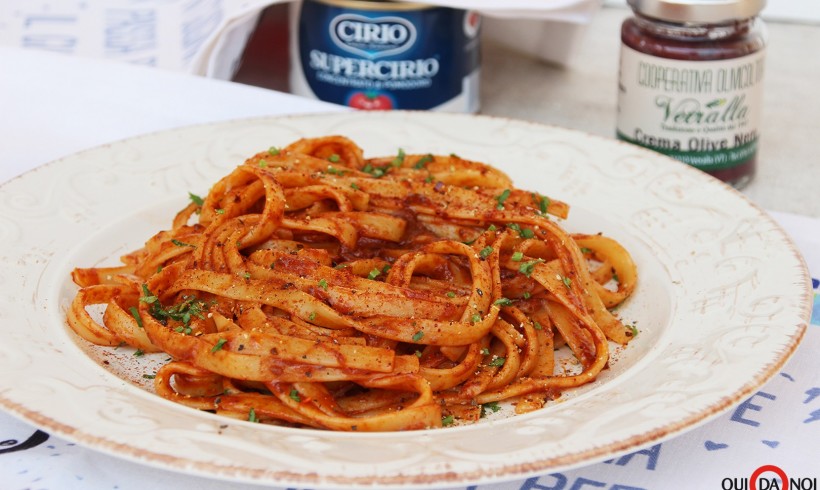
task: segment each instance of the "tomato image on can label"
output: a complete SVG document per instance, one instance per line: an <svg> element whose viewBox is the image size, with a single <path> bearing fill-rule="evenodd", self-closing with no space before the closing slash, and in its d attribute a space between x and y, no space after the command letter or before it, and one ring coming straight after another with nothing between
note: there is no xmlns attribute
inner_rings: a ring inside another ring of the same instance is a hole
<svg viewBox="0 0 820 490"><path fill-rule="evenodd" d="M354 0L305 0L294 21L291 79L291 92L363 110L409 109L472 112L478 111L478 71L480 18L476 12L440 7L421 6L408 9L405 4Z"/></svg>

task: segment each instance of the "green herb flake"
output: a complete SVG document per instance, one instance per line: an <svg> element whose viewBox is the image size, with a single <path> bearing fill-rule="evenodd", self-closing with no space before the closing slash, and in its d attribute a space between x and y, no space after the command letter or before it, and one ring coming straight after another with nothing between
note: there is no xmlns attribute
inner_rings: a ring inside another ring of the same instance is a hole
<svg viewBox="0 0 820 490"><path fill-rule="evenodd" d="M590 248L585 247L581 247L580 250L583 254L589 254L593 252Z"/></svg>
<svg viewBox="0 0 820 490"><path fill-rule="evenodd" d="M176 239L172 239L171 241L174 245L182 247L187 247L196 248L196 246L191 244L186 243Z"/></svg>
<svg viewBox="0 0 820 490"><path fill-rule="evenodd" d="M349 264L347 264L341 263L343 264L339 264L335 266L334 265L334 269L339 270L349 267Z"/></svg>
<svg viewBox="0 0 820 490"><path fill-rule="evenodd" d="M421 358L422 356L422 352L418 350L417 350L413 353L417 356L415 357Z"/></svg>
<svg viewBox="0 0 820 490"><path fill-rule="evenodd" d="M352 188L355 190L359 190L360 189L358 185L355 183L351 183L350 186Z"/></svg>
<svg viewBox="0 0 820 490"><path fill-rule="evenodd" d="M637 328L634 324L629 324L631 325L627 325L631 337L634 338L638 335L639 332Z"/></svg>
<svg viewBox="0 0 820 490"><path fill-rule="evenodd" d="M493 247L489 246L488 246L484 248L479 252L479 256L483 259L487 259L493 252Z"/></svg>
<svg viewBox="0 0 820 490"><path fill-rule="evenodd" d="M301 398L298 391L295 388L290 390L289 396L291 399L297 402L301 402Z"/></svg>
<svg viewBox="0 0 820 490"><path fill-rule="evenodd" d="M519 251L512 253L511 260L512 260L516 262L520 262L523 258L523 253Z"/></svg>
<svg viewBox="0 0 820 490"><path fill-rule="evenodd" d="M316 317L316 312L311 312L308 318L310 322L311 321L314 321Z"/></svg>
<svg viewBox="0 0 820 490"><path fill-rule="evenodd" d="M509 189L505 189L500 195L496 197L497 204L496 209L499 210L503 210L504 208L504 203L510 196L511 192Z"/></svg>
<svg viewBox="0 0 820 490"><path fill-rule="evenodd" d="M494 305L503 306L511 306L513 303L511 299L501 297L493 303Z"/></svg>
<svg viewBox="0 0 820 490"><path fill-rule="evenodd" d="M523 238L528 239L533 238L535 235L534 230L528 228L522 229L519 235Z"/></svg>
<svg viewBox="0 0 820 490"><path fill-rule="evenodd" d="M431 174L426 177L424 182L427 183L432 183L434 179L433 175Z"/></svg>
<svg viewBox="0 0 820 490"><path fill-rule="evenodd" d="M280 149L276 147L272 146L268 149L268 153L272 156L276 156L280 154Z"/></svg>
<svg viewBox="0 0 820 490"><path fill-rule="evenodd" d="M522 298L525 299L529 299L531 297L531 293L527 291L526 291L522 294Z"/></svg>
<svg viewBox="0 0 820 490"><path fill-rule="evenodd" d="M328 284L326 280L324 279L322 279L318 281L318 286L323 289L326 290L328 289Z"/></svg>
<svg viewBox="0 0 820 490"><path fill-rule="evenodd" d="M145 379L155 379L156 377L156 375L154 374L143 374L142 378L143 377Z"/></svg>
<svg viewBox="0 0 820 490"><path fill-rule="evenodd" d="M500 367L504 365L506 360L505 357L495 357L490 361L488 365L492 367Z"/></svg>
<svg viewBox="0 0 820 490"><path fill-rule="evenodd" d="M243 278L247 280L249 280L251 278L251 274L249 272L245 272L244 274L243 272Z"/></svg>
<svg viewBox="0 0 820 490"><path fill-rule="evenodd" d="M543 328L541 324L539 322L535 321L533 323L535 329L538 330L543 330Z"/></svg>
<svg viewBox="0 0 820 490"><path fill-rule="evenodd" d="M142 284L143 294L139 301L150 305L149 313L154 318L166 326L168 319L184 323L184 327L188 327L192 318L195 317L201 319L205 318L203 312L211 305L193 295L185 295L182 297L183 301L176 305L166 308L161 305L157 297L148 289L147 285ZM190 333L189 327L186 332L186 335Z"/></svg>
<svg viewBox="0 0 820 490"><path fill-rule="evenodd" d="M422 331L418 331L412 336L412 340L415 342L419 342L423 337L424 336L424 332Z"/></svg>
<svg viewBox="0 0 820 490"><path fill-rule="evenodd" d="M134 306L130 306L129 310L131 314L136 321L139 328L144 328L144 325L141 317L140 317L138 308Z"/></svg>
<svg viewBox="0 0 820 490"><path fill-rule="evenodd" d="M498 404L498 402L491 402L482 404L481 411L481 419L491 412L493 413L497 412L502 408Z"/></svg>
<svg viewBox="0 0 820 490"><path fill-rule="evenodd" d="M212 347L211 352L214 353L222 349L225 344L227 341L227 339L219 339L216 344Z"/></svg>
<svg viewBox="0 0 820 490"><path fill-rule="evenodd" d="M532 193L532 197L535 203L538 207L541 215L546 214L550 203L550 199L537 193Z"/></svg>
<svg viewBox="0 0 820 490"><path fill-rule="evenodd" d="M374 268L369 272L368 277L369 280L373 280L377 278L381 273L381 272L378 268Z"/></svg>
<svg viewBox="0 0 820 490"><path fill-rule="evenodd" d="M518 272L525 275L526 277L530 277L536 265L545 261L542 259L535 259L521 264L519 267Z"/></svg>
<svg viewBox="0 0 820 490"><path fill-rule="evenodd" d="M562 279L563 284L568 288L571 288L572 281L571 278L567 277L568 276L563 276Z"/></svg>
<svg viewBox="0 0 820 490"><path fill-rule="evenodd" d="M132 354L136 357L140 357L144 356L145 352L140 349L138 349Z"/></svg>
<svg viewBox="0 0 820 490"><path fill-rule="evenodd" d="M225 209L219 208L220 209L216 209L215 212L220 215L224 214L225 213Z"/></svg>
<svg viewBox="0 0 820 490"><path fill-rule="evenodd" d="M477 323L481 321L481 316L478 314L474 314L473 316L472 314L471 321L473 323Z"/></svg>
<svg viewBox="0 0 820 490"><path fill-rule="evenodd" d="M434 158L432 154L428 154L423 156L415 163L414 168L418 170L419 170L425 167L427 163L433 162Z"/></svg>
<svg viewBox="0 0 820 490"><path fill-rule="evenodd" d="M249 422L258 423L260 419L258 419L255 411L254 408L250 408L248 415L248 419L247 419Z"/></svg>
<svg viewBox="0 0 820 490"><path fill-rule="evenodd" d="M404 163L405 157L405 151L401 148L399 148L398 151L397 156L392 160L391 165L394 167L399 167Z"/></svg>
<svg viewBox="0 0 820 490"><path fill-rule="evenodd" d="M487 356L485 355L490 355L490 352L488 348L482 348L480 352L481 354Z"/></svg>
<svg viewBox="0 0 820 490"><path fill-rule="evenodd" d="M450 298L454 298L456 295L456 293L452 291L448 291L446 294L447 297Z"/></svg>
<svg viewBox="0 0 820 490"><path fill-rule="evenodd" d="M455 420L453 415L448 415L444 417L442 417L442 426L445 427L449 426L453 424Z"/></svg>
<svg viewBox="0 0 820 490"><path fill-rule="evenodd" d="M619 283L620 281L619 277L618 277L617 273L613 272L612 279L614 281Z"/></svg>
<svg viewBox="0 0 820 490"><path fill-rule="evenodd" d="M495 232L497 229L497 227L493 224L492 224L486 229L491 232Z"/></svg>
<svg viewBox="0 0 820 490"><path fill-rule="evenodd" d="M340 161L340 157L339 155L334 153L327 158L327 160L333 163L336 163Z"/></svg>
<svg viewBox="0 0 820 490"><path fill-rule="evenodd" d="M268 166L268 162L266 160L262 159L261 158L258 162L258 166L261 168L265 168Z"/></svg>
<svg viewBox="0 0 820 490"><path fill-rule="evenodd" d="M196 205L200 207L204 204L204 202L203 198L197 195L190 192L188 194L191 201Z"/></svg>

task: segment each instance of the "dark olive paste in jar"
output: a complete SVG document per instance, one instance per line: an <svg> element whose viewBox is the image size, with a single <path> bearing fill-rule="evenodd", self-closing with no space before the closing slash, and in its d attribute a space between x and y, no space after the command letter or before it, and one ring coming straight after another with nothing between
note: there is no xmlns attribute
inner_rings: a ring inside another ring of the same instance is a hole
<svg viewBox="0 0 820 490"><path fill-rule="evenodd" d="M621 33L622 44L619 80L618 137L685 162L739 188L746 186L756 171L764 64L765 43L762 23L757 15L764 5L764 0L717 0L709 2L685 0L627 0L636 14L623 22Z"/></svg>

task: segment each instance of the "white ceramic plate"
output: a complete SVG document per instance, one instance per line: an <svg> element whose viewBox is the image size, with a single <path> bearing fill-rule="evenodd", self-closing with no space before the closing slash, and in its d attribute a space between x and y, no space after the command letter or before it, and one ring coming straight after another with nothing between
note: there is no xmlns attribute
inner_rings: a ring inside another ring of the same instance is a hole
<svg viewBox="0 0 820 490"><path fill-rule="evenodd" d="M599 461L675 435L709 419L742 400L775 373L796 348L810 316L810 281L803 261L786 235L767 215L729 187L677 162L629 145L568 130L510 120L461 115L388 112L254 119L184 128L135 138L80 153L34 170L0 187L0 330L0 406L45 429L84 445L135 461L202 476L285 485L317 487L427 487L509 480ZM619 313L628 322L635 322L641 332L595 383L571 393L541 410L520 416L491 418L476 425L407 433L351 434L264 426L220 417L173 404L147 391L141 375L152 370L151 359L136 361L129 349L101 349L77 339L65 324L64 313L76 289L68 277L72 267L116 263L117 256L136 247L157 230L169 227L173 214L186 203L188 191L204 195L211 184L255 152L303 137L343 133L358 142L369 156L392 155L400 147L409 152L456 153L465 158L487 162L506 171L519 187L535 190L572 204L568 229L612 235L632 251L639 268L639 291Z"/></svg>

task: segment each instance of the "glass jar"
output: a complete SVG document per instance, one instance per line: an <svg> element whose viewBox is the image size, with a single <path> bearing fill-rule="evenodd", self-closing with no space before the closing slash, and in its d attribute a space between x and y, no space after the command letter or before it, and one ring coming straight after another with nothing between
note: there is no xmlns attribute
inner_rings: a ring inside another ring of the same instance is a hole
<svg viewBox="0 0 820 490"><path fill-rule="evenodd" d="M766 0L627 0L635 15L625 20L622 26L617 128L619 138L673 157L702 170L738 188L745 186L755 174L762 104L765 46L764 26L758 15Z"/></svg>

